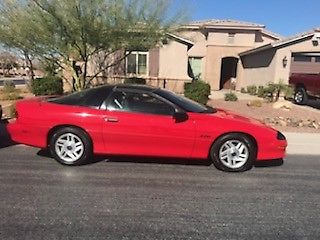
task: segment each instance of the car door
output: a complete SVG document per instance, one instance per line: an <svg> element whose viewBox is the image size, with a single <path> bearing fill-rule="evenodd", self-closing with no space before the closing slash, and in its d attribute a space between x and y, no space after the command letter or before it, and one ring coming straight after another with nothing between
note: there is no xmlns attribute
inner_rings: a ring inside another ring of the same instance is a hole
<svg viewBox="0 0 320 240"><path fill-rule="evenodd" d="M118 91L112 94L108 101L103 132L106 151L111 154L139 155L146 156L173 157L190 157L192 153L195 139L195 123L191 120L177 122L173 117L175 110L173 106L150 93L129 91Z"/></svg>

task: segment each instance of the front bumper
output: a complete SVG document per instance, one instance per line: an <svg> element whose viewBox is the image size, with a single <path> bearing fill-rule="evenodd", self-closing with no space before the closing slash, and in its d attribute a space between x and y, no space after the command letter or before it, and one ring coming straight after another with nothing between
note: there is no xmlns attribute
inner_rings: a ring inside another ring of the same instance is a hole
<svg viewBox="0 0 320 240"><path fill-rule="evenodd" d="M257 159L260 160L265 160L282 159L286 157L286 150L288 145L287 140L280 140L276 139L273 141L271 141L267 143L262 144L262 145L259 149L259 145L258 148L258 154Z"/></svg>

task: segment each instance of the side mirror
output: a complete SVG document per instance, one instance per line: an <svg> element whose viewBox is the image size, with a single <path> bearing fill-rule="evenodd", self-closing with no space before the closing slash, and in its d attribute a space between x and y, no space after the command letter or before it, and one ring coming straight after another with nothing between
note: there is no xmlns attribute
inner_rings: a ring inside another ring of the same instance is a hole
<svg viewBox="0 0 320 240"><path fill-rule="evenodd" d="M186 112L179 110L177 112L176 110L173 116L173 117L176 121L178 123L183 122L187 120L188 120L188 116Z"/></svg>

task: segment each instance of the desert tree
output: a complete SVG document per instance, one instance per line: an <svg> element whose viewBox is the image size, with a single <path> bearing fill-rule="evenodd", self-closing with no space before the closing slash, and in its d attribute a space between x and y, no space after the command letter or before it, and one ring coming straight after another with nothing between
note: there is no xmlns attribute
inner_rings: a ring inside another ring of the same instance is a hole
<svg viewBox="0 0 320 240"><path fill-rule="evenodd" d="M32 66L32 58L37 58L72 74L72 88L77 91L89 87L95 77L122 61L131 50L144 49L150 49L166 39L169 32L180 23L185 16L182 9L176 10L172 8L173 1L168 0L3 0L0 6L0 40L4 45L22 52ZM93 61L99 61L93 74L88 74L89 64ZM81 63L81 71L75 63ZM115 54L121 50L125 54Z"/></svg>

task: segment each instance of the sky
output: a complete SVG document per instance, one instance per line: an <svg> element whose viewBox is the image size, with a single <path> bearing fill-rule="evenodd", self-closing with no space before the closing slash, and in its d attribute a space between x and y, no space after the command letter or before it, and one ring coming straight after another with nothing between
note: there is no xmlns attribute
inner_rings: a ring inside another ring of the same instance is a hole
<svg viewBox="0 0 320 240"><path fill-rule="evenodd" d="M263 24L269 30L283 36L289 36L310 30L316 27L320 27L320 0L174 0L177 8L184 6L188 9L188 18L191 20L218 19L229 19L246 21Z"/></svg>

